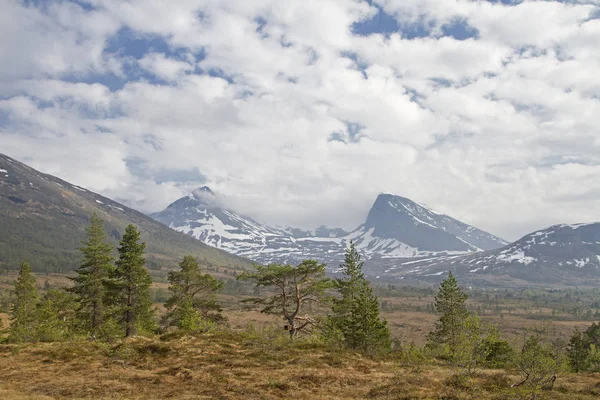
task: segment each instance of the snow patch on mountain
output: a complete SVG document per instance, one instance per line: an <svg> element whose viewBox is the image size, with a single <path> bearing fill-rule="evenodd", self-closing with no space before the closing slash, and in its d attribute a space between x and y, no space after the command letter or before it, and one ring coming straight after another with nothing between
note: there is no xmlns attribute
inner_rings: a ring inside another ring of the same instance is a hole
<svg viewBox="0 0 600 400"><path fill-rule="evenodd" d="M378 196L364 224L349 233L339 228L332 229L322 226L312 231L288 227L270 226L256 221L251 218L222 207L223 202L209 187L202 187L169 205L165 210L151 216L176 230L183 232L210 245L253 260L260 263L279 262L295 263L307 258L313 258L327 263L333 268L343 260L345 249L353 239L357 249L367 259L389 259L461 254L468 252L478 252L485 248L498 248L507 243L494 236L404 198L387 194Z"/></svg>

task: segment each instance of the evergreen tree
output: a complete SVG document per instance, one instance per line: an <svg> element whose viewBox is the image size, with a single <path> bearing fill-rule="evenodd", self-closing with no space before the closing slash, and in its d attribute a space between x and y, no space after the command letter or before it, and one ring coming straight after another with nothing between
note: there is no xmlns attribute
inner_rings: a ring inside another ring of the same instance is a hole
<svg viewBox="0 0 600 400"><path fill-rule="evenodd" d="M433 330L429 335L427 344L431 347L441 344L445 344L448 349L450 358L454 361L460 345L462 332L465 326L465 322L469 315L468 311L465 305L468 295L459 288L458 283L454 275L450 272L447 279L442 282L438 291L435 297L435 308L441 315Z"/></svg>
<svg viewBox="0 0 600 400"><path fill-rule="evenodd" d="M597 347L597 348L600 347L600 323L593 323L592 325L588 327L584 333L585 338L586 342L589 345L593 345Z"/></svg>
<svg viewBox="0 0 600 400"><path fill-rule="evenodd" d="M570 366L573 372L581 372L587 370L588 360L589 354L588 343L586 343L585 337L579 329L580 328L575 328L572 336L571 336L567 350L567 354Z"/></svg>
<svg viewBox="0 0 600 400"><path fill-rule="evenodd" d="M330 318L330 326L338 332L344 345L349 348L369 351L386 350L390 348L391 343L389 330L387 326L387 322L381 319L379 313L379 303L377 298L373 293L370 283L364 276L362 269L364 263L351 240L350 246L345 253L345 261L341 265L345 279L336 279L335 286L341 294L341 299L334 299L333 314Z"/></svg>
<svg viewBox="0 0 600 400"><path fill-rule="evenodd" d="M79 307L77 311L78 318L84 330L94 336L105 321L107 311L105 306L106 288L106 281L114 268L112 264L114 247L108 241L103 229L103 221L94 213L89 227L86 231L87 239L82 242L84 246L80 250L84 257L81 265L77 270L77 276L73 278L74 286L70 290L77 295L79 302Z"/></svg>
<svg viewBox="0 0 600 400"><path fill-rule="evenodd" d="M300 315L306 308L310 308L313 304L317 304L326 299L325 290L331 287L331 280L325 276L325 264L320 264L315 260L305 260L295 267L288 264L284 265L274 263L265 266L255 265L256 272L244 272L236 277L240 280L250 280L255 282L257 287L273 288L274 292L268 293L263 297L247 298L241 302L262 306L261 312L265 313L282 315L288 324L285 328L289 331L290 339L293 340L299 332L315 324L316 320L308 315Z"/></svg>
<svg viewBox="0 0 600 400"><path fill-rule="evenodd" d="M54 341L66 339L71 335L75 328L74 321L77 308L76 296L68 291L62 290L49 290L41 299L37 307L36 314L35 335L37 340L42 341Z"/></svg>
<svg viewBox="0 0 600 400"><path fill-rule="evenodd" d="M186 330L193 330L197 329L202 318L217 322L223 319L220 313L221 309L216 299L216 293L224 286L219 281L209 274L202 274L198 263L193 256L185 256L179 265L180 271L173 271L168 273L168 278L170 285L168 289L171 295L165 304L167 311L166 319L168 325L174 325Z"/></svg>
<svg viewBox="0 0 600 400"><path fill-rule="evenodd" d="M35 336L37 340L44 342L56 341L66 337L66 332L59 318L58 313L49 297L44 296L38 304L36 312Z"/></svg>
<svg viewBox="0 0 600 400"><path fill-rule="evenodd" d="M36 280L29 263L25 259L21 264L17 280L15 282L15 298L11 313L11 321L9 335L9 340L18 342L25 341L30 341L35 339L36 306L38 302L38 293L35 286Z"/></svg>
<svg viewBox="0 0 600 400"><path fill-rule="evenodd" d="M118 248L119 257L111 279L109 283L109 295L114 308L114 316L119 324L123 327L125 336L129 337L141 333L149 332L155 329L154 314L150 297L150 288L152 280L145 266L144 252L146 243L140 243L140 232L131 224L127 226Z"/></svg>

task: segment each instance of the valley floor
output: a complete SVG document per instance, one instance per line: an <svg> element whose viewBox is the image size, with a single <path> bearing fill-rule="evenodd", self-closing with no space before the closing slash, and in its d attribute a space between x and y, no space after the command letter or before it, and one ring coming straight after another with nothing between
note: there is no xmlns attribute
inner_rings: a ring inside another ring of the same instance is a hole
<svg viewBox="0 0 600 400"><path fill-rule="evenodd" d="M300 341L291 345L281 336L256 338L252 333L217 332L196 337L180 337L174 334L156 338L134 338L118 344L109 345L84 341L0 346L0 398L7 400L26 399L211 399L440 399L518 399L515 390L509 387L520 379L497 370L482 370L469 380L456 379L452 368L434 365L424 366L423 372L411 372L391 357L384 359L371 359L355 353L330 350L319 344ZM540 398L572 400L594 399L600 397L600 374L565 374L559 376L553 391L545 391Z"/></svg>

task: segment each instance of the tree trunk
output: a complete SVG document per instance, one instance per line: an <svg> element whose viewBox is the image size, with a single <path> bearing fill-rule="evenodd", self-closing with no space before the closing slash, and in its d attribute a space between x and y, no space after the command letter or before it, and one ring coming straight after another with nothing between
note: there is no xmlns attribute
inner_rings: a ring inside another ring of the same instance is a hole
<svg viewBox="0 0 600 400"><path fill-rule="evenodd" d="M133 330L132 317L132 298L131 291L132 290L128 289L127 303L126 322L126 331L125 336L128 337L132 336L134 334Z"/></svg>
<svg viewBox="0 0 600 400"><path fill-rule="evenodd" d="M289 327L289 331L290 339L292 342L295 338L297 334L297 330L296 326L295 319L288 319Z"/></svg>

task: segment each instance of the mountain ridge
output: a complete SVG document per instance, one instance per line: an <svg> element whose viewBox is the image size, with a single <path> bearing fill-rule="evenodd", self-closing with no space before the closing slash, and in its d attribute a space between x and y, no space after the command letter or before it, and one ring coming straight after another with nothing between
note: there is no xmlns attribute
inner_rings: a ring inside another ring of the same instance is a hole
<svg viewBox="0 0 600 400"><path fill-rule="evenodd" d="M143 238L147 243L147 257L149 266L153 267L177 265L179 258L187 254L195 255L201 262L243 268L252 265L249 261L203 244L187 236L172 230L140 212L86 189L51 175L43 173L21 162L0 153L0 267L15 268L26 257L35 269L53 272L65 272L76 268L80 261L79 249L92 213L96 211L105 222L105 230L111 242L116 243L127 224L132 223L140 229Z"/></svg>
<svg viewBox="0 0 600 400"><path fill-rule="evenodd" d="M413 260L396 260L385 265L375 272L395 279L415 279L429 281L437 281L446 271L450 270L462 279L481 284L488 284L495 281L508 286L516 284L577 285L593 286L600 284L600 221L591 223L567 224L557 224L528 234L516 241L498 249L473 254L424 258Z"/></svg>
<svg viewBox="0 0 600 400"><path fill-rule="evenodd" d="M390 258L395 257L414 257L423 255L460 253L500 247L508 243L503 240L441 213L430 210L406 198L389 194L379 194L364 223L349 233L337 227L332 229L322 226L312 231L286 227L272 227L218 205L214 191L207 187L202 187L170 204L165 210L151 214L152 217L174 229L214 246L251 259L259 263L282 262L295 263L304 258L316 258L330 264L330 270L335 270L335 265L343 260L344 251L351 239L367 259L374 257ZM410 231L402 231L410 225Z"/></svg>

